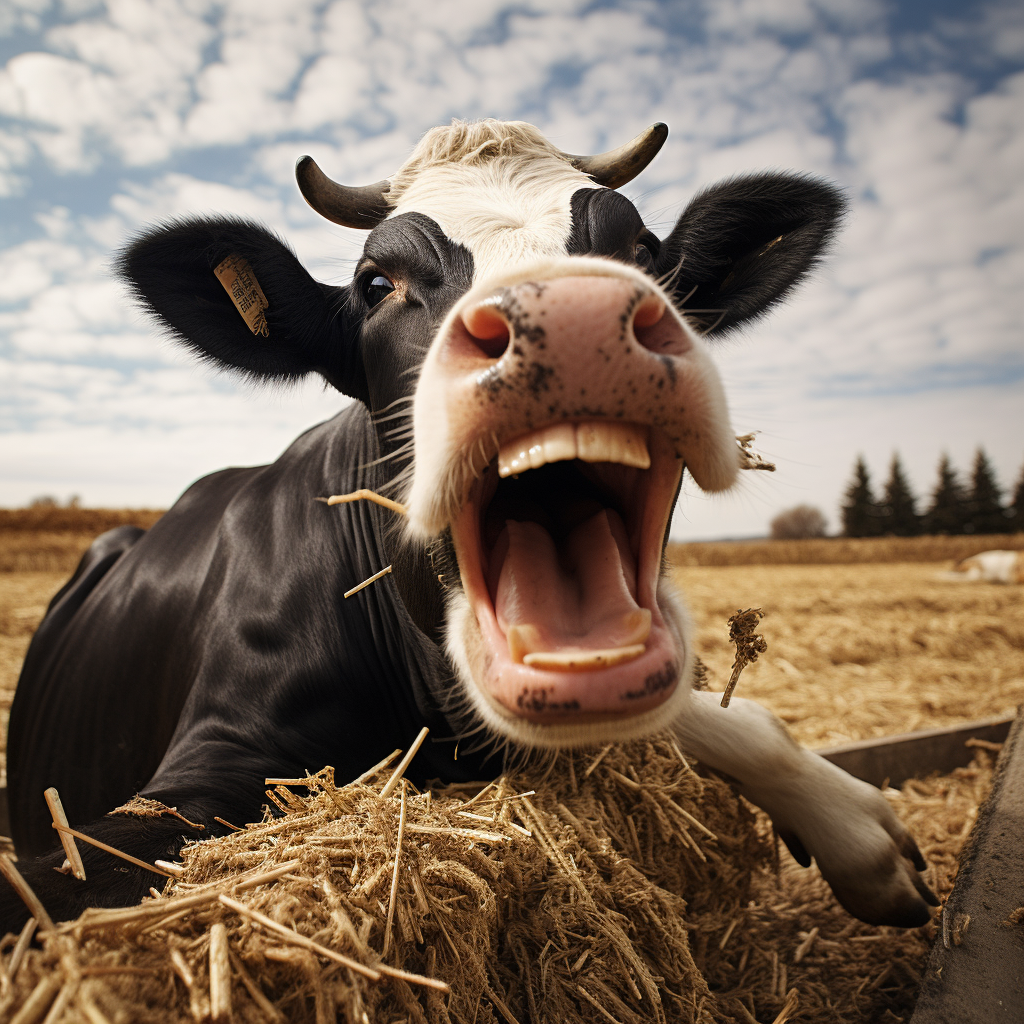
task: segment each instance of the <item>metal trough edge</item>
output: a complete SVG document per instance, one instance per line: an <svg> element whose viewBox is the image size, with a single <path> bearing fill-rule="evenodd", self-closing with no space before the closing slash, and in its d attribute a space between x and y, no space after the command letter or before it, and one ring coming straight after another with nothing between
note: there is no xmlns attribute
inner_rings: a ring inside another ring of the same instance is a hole
<svg viewBox="0 0 1024 1024"><path fill-rule="evenodd" d="M1006 741L996 766L991 793L979 812L978 819L960 856L957 880L943 908L941 933L933 948L911 1024L1017 1024L1024 1019L1024 803L1024 711Z"/></svg>
<svg viewBox="0 0 1024 1024"><path fill-rule="evenodd" d="M974 750L966 744L970 738L999 744L1005 741L1015 717L1011 714L964 724L902 734L827 748L820 748L814 751L856 777L881 788L886 784L897 788L909 778L924 776L933 772L950 773L954 768L966 766L974 755Z"/></svg>

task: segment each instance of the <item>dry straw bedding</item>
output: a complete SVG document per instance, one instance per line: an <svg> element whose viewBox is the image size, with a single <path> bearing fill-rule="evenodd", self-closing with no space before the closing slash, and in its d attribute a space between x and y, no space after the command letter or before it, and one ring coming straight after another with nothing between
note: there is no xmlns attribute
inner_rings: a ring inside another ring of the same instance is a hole
<svg viewBox="0 0 1024 1024"><path fill-rule="evenodd" d="M908 932L870 928L851 919L835 904L819 876L778 855L767 828L723 781L696 773L665 738L569 755L485 787L418 791L404 783L384 797L389 768L337 789L327 769L301 786L277 787L274 813L236 833L188 847L164 894L127 910L91 912L43 937L42 949L16 950L14 935L2 941L1 1014L25 1020L109 1022L223 1020L322 1022L650 1022L876 1022L908 1019L935 927ZM932 865L932 882L943 895L949 889L957 852L991 777L984 751L981 762L945 778L911 784L893 804L916 833ZM383 973L376 981L339 962L339 955ZM34 1017L16 1017L35 992L39 1005Z"/></svg>

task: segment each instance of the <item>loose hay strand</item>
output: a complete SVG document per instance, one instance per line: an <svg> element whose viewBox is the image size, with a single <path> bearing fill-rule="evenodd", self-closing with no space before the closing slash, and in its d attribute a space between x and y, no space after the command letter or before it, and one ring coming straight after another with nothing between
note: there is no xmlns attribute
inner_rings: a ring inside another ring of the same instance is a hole
<svg viewBox="0 0 1024 1024"><path fill-rule="evenodd" d="M79 880L86 880L86 873L81 856L74 838L63 831L59 831L59 837L75 878ZM55 826L69 829L70 825L63 808L57 789L49 786L44 792L44 797Z"/></svg>
<svg viewBox="0 0 1024 1024"><path fill-rule="evenodd" d="M394 771L380 794L381 799L387 799L398 785L409 765L422 745L429 733L429 727L423 727L413 742L410 748Z"/></svg>
<svg viewBox="0 0 1024 1024"><path fill-rule="evenodd" d="M61 987L61 982L58 978L52 976L41 979L21 1008L10 1020L10 1024L36 1024L44 1015L52 1003Z"/></svg>
<svg viewBox="0 0 1024 1024"><path fill-rule="evenodd" d="M30 917L26 922L21 931L15 944L7 970L3 975L5 986L15 977L36 930L38 922L34 917Z"/></svg>
<svg viewBox="0 0 1024 1024"><path fill-rule="evenodd" d="M588 778L596 769L604 758L611 750L615 744L607 744L586 769L584 773L584 778Z"/></svg>
<svg viewBox="0 0 1024 1024"><path fill-rule="evenodd" d="M786 1024L790 1019L797 1008L799 1003L799 992L794 988L788 992L782 1009L771 1024Z"/></svg>
<svg viewBox="0 0 1024 1024"><path fill-rule="evenodd" d="M400 980L437 990L446 993L450 991L450 986L444 981L407 971L384 964L377 964L377 970L382 974Z"/></svg>
<svg viewBox="0 0 1024 1024"><path fill-rule="evenodd" d="M402 515L407 515L407 510L404 505L394 500L381 495L369 489L362 488L353 492L331 496L325 499L319 499L329 505L348 503L360 500L368 500Z"/></svg>
<svg viewBox="0 0 1024 1024"><path fill-rule="evenodd" d="M581 984L577 987L579 994L603 1016L607 1020L613 1024L622 1024L619 1020L610 1014Z"/></svg>
<svg viewBox="0 0 1024 1024"><path fill-rule="evenodd" d="M364 783L386 767L397 757L402 753L401 748L397 748L392 753L355 779L350 785L359 785Z"/></svg>
<svg viewBox="0 0 1024 1024"><path fill-rule="evenodd" d="M43 930L49 931L54 929L54 924L43 904L35 893L22 876L12 860L7 854L0 853L0 871L11 885L28 908L32 917L36 919Z"/></svg>
<svg viewBox="0 0 1024 1024"><path fill-rule="evenodd" d="M69 979L64 983L44 1019L42 1024L57 1024L76 993L79 986L77 979Z"/></svg>
<svg viewBox="0 0 1024 1024"><path fill-rule="evenodd" d="M354 587L343 593L343 597L346 599L361 591L386 575L391 574L393 566L389 565Z"/></svg>
<svg viewBox="0 0 1024 1024"><path fill-rule="evenodd" d="M210 929L209 965L211 1018L217 1024L222 1024L231 1020L232 1012L231 985L231 968L226 927L223 922L215 922Z"/></svg>
<svg viewBox="0 0 1024 1024"><path fill-rule="evenodd" d="M406 821L406 782L402 779L400 814L394 861L385 929L385 936L382 957L387 957L390 950L392 930L397 897L402 848Z"/></svg>
<svg viewBox="0 0 1024 1024"><path fill-rule="evenodd" d="M274 868L233 885L233 891L237 893L276 880L285 876L296 869L302 862L298 859L292 859L278 865Z"/></svg>
<svg viewBox="0 0 1024 1024"><path fill-rule="evenodd" d="M61 834L66 833L71 836L137 866L165 877L174 877L170 871L134 857L96 839L67 826L59 825L54 821L51 826Z"/></svg>

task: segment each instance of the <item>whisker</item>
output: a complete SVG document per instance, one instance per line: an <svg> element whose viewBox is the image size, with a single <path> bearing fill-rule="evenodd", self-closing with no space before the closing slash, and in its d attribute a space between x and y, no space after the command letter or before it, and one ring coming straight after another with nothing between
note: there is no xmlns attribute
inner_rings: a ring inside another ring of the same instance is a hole
<svg viewBox="0 0 1024 1024"><path fill-rule="evenodd" d="M702 336L710 333L715 330L727 314L728 310L725 309L717 310L710 309L698 311L710 313L718 311L719 315L712 324L701 331Z"/></svg>
<svg viewBox="0 0 1024 1024"><path fill-rule="evenodd" d="M405 403L410 403L414 401L414 394L397 398L384 407L378 412L382 413L387 412L396 406Z"/></svg>
<svg viewBox="0 0 1024 1024"><path fill-rule="evenodd" d="M695 284L685 297L678 301L681 307L685 307L685 305L698 289L700 284Z"/></svg>
<svg viewBox="0 0 1024 1024"><path fill-rule="evenodd" d="M674 288L675 283L681 273L682 263L678 262L675 266L660 277L656 279L658 284L663 288L670 291Z"/></svg>
<svg viewBox="0 0 1024 1024"><path fill-rule="evenodd" d="M374 424L379 424L392 421L398 419L407 419L411 417L411 412L407 410L401 410L385 416L375 416L373 420Z"/></svg>
<svg viewBox="0 0 1024 1024"><path fill-rule="evenodd" d="M370 461L362 463L358 467L360 471L380 465L393 459L411 452L413 446L410 440L392 452Z"/></svg>

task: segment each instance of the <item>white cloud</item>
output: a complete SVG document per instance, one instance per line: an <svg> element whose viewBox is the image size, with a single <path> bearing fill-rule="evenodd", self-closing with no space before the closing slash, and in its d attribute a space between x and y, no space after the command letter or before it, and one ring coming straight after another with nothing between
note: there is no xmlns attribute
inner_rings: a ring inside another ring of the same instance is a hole
<svg viewBox="0 0 1024 1024"><path fill-rule="evenodd" d="M161 220L188 215L216 214L243 216L272 223L280 223L283 219L283 204L277 195L270 197L247 190L178 173L171 173L161 177L146 187L126 183L125 191L113 196L110 202L111 208L123 217L126 223L134 227Z"/></svg>
<svg viewBox="0 0 1024 1024"><path fill-rule="evenodd" d="M88 471L113 495L128 492L130 473L114 484L104 459L150 445L177 480L223 461L265 459L331 404L301 393L274 399L225 384L146 331L110 280L108 254L145 223L211 211L255 217L285 236L317 278L345 282L364 235L324 223L299 198L291 171L296 156L309 151L331 177L358 185L393 173L424 129L453 116L528 116L569 152L596 151L619 144L653 120L668 120L673 133L660 159L625 191L663 234L698 185L764 166L799 168L840 179L852 193L852 214L831 262L786 308L720 353L739 425L761 427L786 466L777 476L747 483L747 496L701 503L701 534L760 531L778 509L805 499L833 505L857 450L866 450L882 472L892 445L905 450L911 471L931 473L940 440L999 448L999 417L1013 417L1012 387L941 389L981 379L1020 358L1018 299L1024 266L1024 74L1008 75L985 92L937 55L972 46L980 62L1020 59L1023 22L1016 6L987 4L958 20L935 18L926 33L896 38L881 0L715 0L679 8L626 0L616 9L591 9L581 0L535 3L394 0L387 8L354 0L281 4L274 0L87 0L66 4L36 51L15 56L0 73L0 196L29 190L33 160L89 184L89 209L68 198L33 211L38 235L0 252L0 358L7 377L5 440L45 461L37 435L18 426L27 417L49 440L51 456L89 501ZM928 46L927 73L900 71L892 61ZM32 473L0 459L31 498ZM159 485L139 456L139 495ZM59 446L88 443L76 470ZM3 8L31 18L49 8L31 3ZM676 18L692 20L692 34L669 27Z"/></svg>
<svg viewBox="0 0 1024 1024"><path fill-rule="evenodd" d="M38 430L9 429L0 454L0 506L21 505L42 493L79 494L88 505L168 507L196 477L230 465L255 465L273 461L290 440L311 424L335 414L347 401L310 383L286 395L245 389L199 388L193 375L162 372L133 383L100 373L74 393L74 398L62 400L60 391L40 380L38 386L50 405L48 421ZM82 403L114 403L114 408L92 418L87 414L69 422L68 411L81 411ZM71 383L58 375L58 385Z"/></svg>

